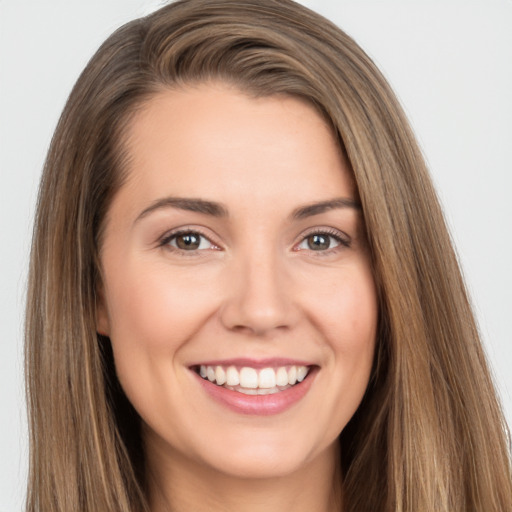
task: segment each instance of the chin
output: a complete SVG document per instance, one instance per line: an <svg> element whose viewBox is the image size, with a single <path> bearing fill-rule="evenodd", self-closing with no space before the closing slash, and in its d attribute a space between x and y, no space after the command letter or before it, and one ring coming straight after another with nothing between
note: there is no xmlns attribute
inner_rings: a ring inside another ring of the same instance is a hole
<svg viewBox="0 0 512 512"><path fill-rule="evenodd" d="M299 471L305 466L307 461L303 459L290 457L278 457L275 453L265 457L260 454L249 459L246 456L242 457L238 456L227 459L218 463L214 469L227 476L245 479L258 480L287 477Z"/></svg>
<svg viewBox="0 0 512 512"><path fill-rule="evenodd" d="M253 442L231 442L226 450L211 452L203 452L203 461L214 470L227 476L248 479L259 480L273 478L283 478L306 469L318 458L328 456L336 450L335 443L325 448L313 446L310 442L305 444L303 441L290 439L290 435L284 435L280 437L265 438L261 436L254 436Z"/></svg>

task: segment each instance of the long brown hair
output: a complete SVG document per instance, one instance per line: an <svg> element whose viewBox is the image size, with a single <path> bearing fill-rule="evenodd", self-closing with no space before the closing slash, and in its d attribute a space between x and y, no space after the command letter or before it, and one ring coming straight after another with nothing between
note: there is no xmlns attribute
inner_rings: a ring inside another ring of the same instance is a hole
<svg viewBox="0 0 512 512"><path fill-rule="evenodd" d="M123 182L127 154L123 147L123 134L133 114L159 90L220 79L253 96L296 95L312 103L330 122L351 165L362 205L380 304L380 324L373 373L363 402L341 435L344 511L448 512L512 510L512 481L507 433L454 252L422 155L396 98L375 65L352 39L324 18L289 0L180 0L119 29L98 50L75 85L56 130L45 165L39 195L31 258L26 327L26 370L30 431L30 465L27 512L111 511L128 512L147 510L144 464L138 418L118 386L108 339L95 332L95 317L102 227L111 199Z"/></svg>

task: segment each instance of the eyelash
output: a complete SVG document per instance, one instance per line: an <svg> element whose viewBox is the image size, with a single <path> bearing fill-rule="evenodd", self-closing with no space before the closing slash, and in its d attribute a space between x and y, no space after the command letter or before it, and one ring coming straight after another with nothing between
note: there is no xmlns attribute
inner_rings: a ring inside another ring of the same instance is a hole
<svg viewBox="0 0 512 512"><path fill-rule="evenodd" d="M313 253L315 256L320 257L328 256L346 248L350 248L351 244L351 240L349 236L340 231L330 228L317 228L303 235L299 243L294 246L294 250L298 252L299 251L296 247L306 242L308 238L316 235L320 236L324 236L330 239L334 239L338 245L324 250L316 250L309 249L309 252Z"/></svg>
<svg viewBox="0 0 512 512"><path fill-rule="evenodd" d="M195 228L191 229L184 228L167 234L162 237L158 243L158 247L162 247L167 249L182 256L200 256L206 249L198 249L186 250L170 245L171 242L181 235L196 235L208 241L212 246L214 250L218 250L219 246L212 241L206 234L202 233L200 229ZM334 239L338 245L322 250L317 251L310 249L311 253L317 253L318 256L323 256L351 246L351 240L347 235L337 230L336 229L316 229L304 234L299 242L294 245L294 251L299 252L298 246L305 242L309 237L317 235L321 236L325 236L330 239Z"/></svg>
<svg viewBox="0 0 512 512"><path fill-rule="evenodd" d="M182 235L195 235L208 241L216 251L218 247L206 234L202 233L200 229L195 228L191 229L183 228L176 231L174 231L163 236L159 241L158 246L166 249L181 256L189 257L200 256L204 249L185 250L178 247L174 247L170 244L173 240Z"/></svg>

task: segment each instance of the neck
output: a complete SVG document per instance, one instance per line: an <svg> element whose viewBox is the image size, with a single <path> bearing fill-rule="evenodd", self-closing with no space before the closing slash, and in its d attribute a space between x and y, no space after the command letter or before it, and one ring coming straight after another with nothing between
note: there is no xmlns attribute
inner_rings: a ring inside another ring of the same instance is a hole
<svg viewBox="0 0 512 512"><path fill-rule="evenodd" d="M336 443L317 458L290 474L268 478L242 478L221 472L182 458L174 452L172 459L148 450L148 460L150 511L155 512L280 512L287 509L296 512L341 512L341 478L339 468L339 447Z"/></svg>

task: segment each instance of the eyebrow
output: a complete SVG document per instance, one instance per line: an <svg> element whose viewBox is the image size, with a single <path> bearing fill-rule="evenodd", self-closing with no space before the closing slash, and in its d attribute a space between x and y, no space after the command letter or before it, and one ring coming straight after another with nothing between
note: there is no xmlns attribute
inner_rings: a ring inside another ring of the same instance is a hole
<svg viewBox="0 0 512 512"><path fill-rule="evenodd" d="M358 201L348 198L337 198L328 200L315 203L297 208L291 213L291 218L295 220L299 220L316 215L320 214L333 209L346 208L354 209L359 211L362 210L361 205Z"/></svg>
<svg viewBox="0 0 512 512"><path fill-rule="evenodd" d="M170 207L203 214L215 217L229 217L227 208L220 203L197 198L181 198L172 196L159 199L154 202L140 213L134 222L136 222L157 210ZM353 199L347 198L337 198L314 203L296 208L289 217L293 220L299 220L320 214L333 209L346 208L361 210L361 206L359 202Z"/></svg>
<svg viewBox="0 0 512 512"><path fill-rule="evenodd" d="M154 202L140 213L135 222L136 222L145 217L156 210L170 207L217 217L227 217L228 213L227 208L221 204L216 202L193 198L165 197Z"/></svg>

